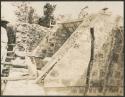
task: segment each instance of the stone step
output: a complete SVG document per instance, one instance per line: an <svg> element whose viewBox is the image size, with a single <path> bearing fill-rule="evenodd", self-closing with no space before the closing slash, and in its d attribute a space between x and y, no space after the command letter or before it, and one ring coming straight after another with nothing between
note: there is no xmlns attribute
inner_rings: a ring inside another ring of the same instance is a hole
<svg viewBox="0 0 125 97"><path fill-rule="evenodd" d="M34 95L34 96L38 95L39 96L45 95L43 87L39 86L38 84L34 84L33 81L34 80L21 80L19 81L8 81L6 88L3 93L3 95L7 95L5 96L10 95L14 95L12 96L17 95L21 96L25 95L29 96Z"/></svg>
<svg viewBox="0 0 125 97"><path fill-rule="evenodd" d="M11 62L5 62L0 64L3 64L8 65L13 67L14 68L23 68L27 69L28 67L21 64L15 64Z"/></svg>
<svg viewBox="0 0 125 97"><path fill-rule="evenodd" d="M6 58L9 59L14 59L14 57L7 56Z"/></svg>
<svg viewBox="0 0 125 97"><path fill-rule="evenodd" d="M14 51L7 51L7 53L14 53Z"/></svg>
<svg viewBox="0 0 125 97"><path fill-rule="evenodd" d="M9 44L7 45L15 46L17 44Z"/></svg>

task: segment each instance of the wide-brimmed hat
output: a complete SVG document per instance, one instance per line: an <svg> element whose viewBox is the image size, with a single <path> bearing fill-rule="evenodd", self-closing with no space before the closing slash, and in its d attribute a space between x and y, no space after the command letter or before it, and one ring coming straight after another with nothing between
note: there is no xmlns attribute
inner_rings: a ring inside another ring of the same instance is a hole
<svg viewBox="0 0 125 97"><path fill-rule="evenodd" d="M7 23L5 24L9 23L9 21L3 17L1 17L1 23Z"/></svg>

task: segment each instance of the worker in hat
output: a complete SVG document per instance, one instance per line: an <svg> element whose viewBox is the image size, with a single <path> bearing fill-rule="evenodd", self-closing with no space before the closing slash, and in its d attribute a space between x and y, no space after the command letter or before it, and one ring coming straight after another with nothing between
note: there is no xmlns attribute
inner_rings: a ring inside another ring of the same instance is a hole
<svg viewBox="0 0 125 97"><path fill-rule="evenodd" d="M10 23L8 21L4 20L1 19L1 63L4 63L7 55L7 48L8 38L6 29L7 25L7 23ZM3 64L0 65L2 65L1 68L1 73L2 71Z"/></svg>
<svg viewBox="0 0 125 97"><path fill-rule="evenodd" d="M4 62L6 57L7 52L7 48L8 38L6 29L7 25L7 23L10 23L8 21L4 20L1 19L1 61Z"/></svg>
<svg viewBox="0 0 125 97"><path fill-rule="evenodd" d="M6 29L7 25L9 22L10 21L5 20L2 16L1 22L1 26Z"/></svg>

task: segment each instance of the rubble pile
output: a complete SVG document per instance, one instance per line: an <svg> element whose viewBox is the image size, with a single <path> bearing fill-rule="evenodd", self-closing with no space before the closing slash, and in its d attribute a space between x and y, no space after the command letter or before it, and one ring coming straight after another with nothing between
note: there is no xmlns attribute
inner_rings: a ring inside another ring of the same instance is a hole
<svg viewBox="0 0 125 97"><path fill-rule="evenodd" d="M37 46L42 40L46 34L50 32L50 29L49 29L45 27L43 27L39 25L35 24L21 23L22 24L17 24L16 27L16 37L17 47L19 50L20 51L26 51L26 49L29 53L30 52L35 48L37 47Z"/></svg>

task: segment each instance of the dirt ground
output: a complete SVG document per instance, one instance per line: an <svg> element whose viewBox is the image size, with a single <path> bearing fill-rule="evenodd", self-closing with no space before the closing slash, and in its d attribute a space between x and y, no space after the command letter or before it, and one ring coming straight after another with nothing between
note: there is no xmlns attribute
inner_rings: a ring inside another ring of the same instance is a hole
<svg viewBox="0 0 125 97"><path fill-rule="evenodd" d="M34 84L34 80L30 80L26 79L27 80L22 80L8 81L5 88L3 92L3 95L44 95L44 91L42 87L39 85L35 83ZM28 71L25 69L11 69L11 71L9 77L13 78L17 78L23 76L21 75L26 75L27 76Z"/></svg>

